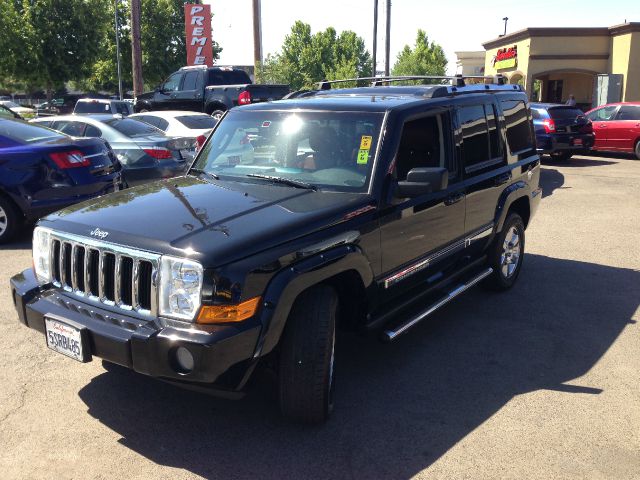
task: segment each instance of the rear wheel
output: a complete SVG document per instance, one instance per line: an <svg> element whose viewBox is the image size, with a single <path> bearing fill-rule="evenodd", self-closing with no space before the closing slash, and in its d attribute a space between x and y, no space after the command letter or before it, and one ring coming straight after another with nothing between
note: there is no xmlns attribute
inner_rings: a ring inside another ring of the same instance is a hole
<svg viewBox="0 0 640 480"><path fill-rule="evenodd" d="M319 285L307 290L300 295L292 307L283 336L280 355L279 376L279 395L281 411L285 417L296 422L310 424L323 422L328 418L333 408L335 341L335 323L338 300L335 290L329 286Z"/></svg>
<svg viewBox="0 0 640 480"><path fill-rule="evenodd" d="M0 244L10 241L19 228L21 219L18 211L11 201L0 195Z"/></svg>
<svg viewBox="0 0 640 480"><path fill-rule="evenodd" d="M509 289L514 285L520 272L524 256L525 238L525 228L521 217L516 213L510 213L505 222L502 231L497 235L489 249L489 264L493 269L493 273L485 280L485 285L491 289L500 291Z"/></svg>

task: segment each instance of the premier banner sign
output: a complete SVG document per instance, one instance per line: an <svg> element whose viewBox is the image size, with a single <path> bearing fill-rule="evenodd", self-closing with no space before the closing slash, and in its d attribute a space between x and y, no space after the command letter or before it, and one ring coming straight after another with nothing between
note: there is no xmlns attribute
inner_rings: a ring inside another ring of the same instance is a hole
<svg viewBox="0 0 640 480"><path fill-rule="evenodd" d="M191 4L184 4L187 58L187 65L202 65L213 66L213 60L211 22L211 9L210 5Z"/></svg>

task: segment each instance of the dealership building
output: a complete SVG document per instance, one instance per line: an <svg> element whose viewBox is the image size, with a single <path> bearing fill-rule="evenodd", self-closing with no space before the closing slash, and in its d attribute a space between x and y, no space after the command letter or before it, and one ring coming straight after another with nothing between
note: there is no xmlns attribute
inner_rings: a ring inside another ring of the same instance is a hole
<svg viewBox="0 0 640 480"><path fill-rule="evenodd" d="M640 101L640 21L604 28L527 28L484 43L484 75L503 74L510 83L523 85L533 100L548 102L563 103L573 94L578 105L584 108L616 101ZM459 69L464 69L464 64L473 57L472 52L459 52L458 57Z"/></svg>

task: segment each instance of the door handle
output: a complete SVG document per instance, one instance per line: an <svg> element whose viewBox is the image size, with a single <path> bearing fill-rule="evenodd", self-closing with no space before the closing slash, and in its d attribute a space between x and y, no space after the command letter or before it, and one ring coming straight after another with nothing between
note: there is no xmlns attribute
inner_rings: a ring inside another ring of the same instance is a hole
<svg viewBox="0 0 640 480"><path fill-rule="evenodd" d="M444 200L444 204L447 206L457 203L463 199L464 197L464 193L456 193L451 195Z"/></svg>
<svg viewBox="0 0 640 480"><path fill-rule="evenodd" d="M498 186L506 184L511 178L511 173L505 173L495 178L494 182L495 186Z"/></svg>

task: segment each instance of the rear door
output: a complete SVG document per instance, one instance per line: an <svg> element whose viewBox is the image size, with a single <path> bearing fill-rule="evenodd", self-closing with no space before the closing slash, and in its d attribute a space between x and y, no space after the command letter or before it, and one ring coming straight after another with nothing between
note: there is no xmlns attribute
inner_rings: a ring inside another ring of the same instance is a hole
<svg viewBox="0 0 640 480"><path fill-rule="evenodd" d="M203 109L203 94L204 90L203 85L203 74L204 70L200 69L199 70L187 71L184 75L180 88L175 95L175 99L172 101L173 109L178 110L196 111L201 112Z"/></svg>
<svg viewBox="0 0 640 480"><path fill-rule="evenodd" d="M615 150L633 152L635 147L636 140L640 138L640 106L632 105L621 105L614 119L608 122L609 127L608 134L608 143L610 148Z"/></svg>
<svg viewBox="0 0 640 480"><path fill-rule="evenodd" d="M608 131L610 122L616 114L619 108L617 105L611 105L609 106L604 106L590 112L587 116L592 122L595 136L594 149L608 150L609 146L609 136Z"/></svg>
<svg viewBox="0 0 640 480"><path fill-rule="evenodd" d="M493 101L493 95L484 98L462 104L456 110L462 138L462 144L459 152L465 180L466 192L466 208L465 231L467 236L488 237L492 231L498 200L502 192L511 179L511 173L506 161L507 157L498 124L498 110ZM519 110L518 114L526 122L528 113L523 102L511 102L510 108Z"/></svg>

